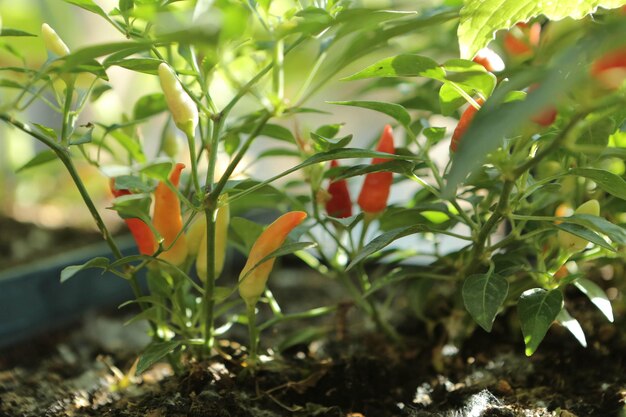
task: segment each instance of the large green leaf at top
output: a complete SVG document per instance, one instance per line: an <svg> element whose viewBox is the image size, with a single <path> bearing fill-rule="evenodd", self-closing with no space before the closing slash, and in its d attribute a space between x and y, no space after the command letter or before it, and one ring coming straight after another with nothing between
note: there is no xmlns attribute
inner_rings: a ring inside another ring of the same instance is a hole
<svg viewBox="0 0 626 417"><path fill-rule="evenodd" d="M462 58L471 59L479 50L487 45L494 37L495 32L502 29L508 29L518 22L524 22L536 16L543 15L550 20L560 20L567 17L580 19L600 7L608 9L616 8L626 4L626 0L564 0L556 1L526 0L466 0L460 14L460 22L458 30L459 45Z"/></svg>
<svg viewBox="0 0 626 417"><path fill-rule="evenodd" d="M603 45L623 44L626 37L626 27L620 22L601 27L593 26L585 30L585 36L575 44L567 48L555 56L549 67L542 69L529 69L511 77L510 81L499 86L476 114L460 142L451 167L444 190L444 196L449 197L454 193L458 185L472 172L481 166L487 154L501 146L505 137L512 138L519 134L519 129L525 124L539 111L547 106L552 105L587 77L588 64L600 53ZM533 83L540 83L539 87L528 94L525 100L509 102L508 98L512 92L522 89ZM568 72L562 69L568 67Z"/></svg>

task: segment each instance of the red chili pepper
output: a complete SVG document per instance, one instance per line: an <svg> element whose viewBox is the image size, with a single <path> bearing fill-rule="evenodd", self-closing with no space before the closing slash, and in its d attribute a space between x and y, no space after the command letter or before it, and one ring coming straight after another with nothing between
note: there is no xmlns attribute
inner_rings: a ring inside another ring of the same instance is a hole
<svg viewBox="0 0 626 417"><path fill-rule="evenodd" d="M474 106L470 105L462 114L460 119L453 133L450 144L450 152L455 153L462 137L472 121L476 112L479 111ZM484 100L480 98L474 99L478 105L481 106L484 104Z"/></svg>
<svg viewBox="0 0 626 417"><path fill-rule="evenodd" d="M549 105L541 110L530 119L537 124L543 126L550 126L556 120L557 112L556 107ZM538 88L539 84L533 84L528 89L528 93Z"/></svg>
<svg viewBox="0 0 626 417"><path fill-rule="evenodd" d="M591 75L606 87L610 89L616 89L620 87L626 78L626 48L619 48L619 49L606 53L592 64L591 71Z"/></svg>
<svg viewBox="0 0 626 417"><path fill-rule="evenodd" d="M148 225L138 218L129 218L124 219L137 245L140 254L147 255L151 255L155 252L157 245L154 235ZM115 182L112 178L110 182L110 187L112 194L116 197L133 194L128 190L119 190L115 188Z"/></svg>
<svg viewBox="0 0 626 417"><path fill-rule="evenodd" d="M330 198L325 205L326 211L330 216L338 218L344 218L352 216L352 203L346 181L344 180L334 181L331 177L331 181L328 187L328 193L330 194ZM331 163L331 168L339 166L339 165L334 159Z"/></svg>
<svg viewBox="0 0 626 417"><path fill-rule="evenodd" d="M361 191L358 198L358 203L363 212L375 214L384 211L387 206L387 203L393 178L392 172L374 172L366 175ZM394 154L395 152L393 134L392 129L390 125L386 125L380 138L376 151ZM373 158L371 164L378 164L392 160L387 158Z"/></svg>
<svg viewBox="0 0 626 417"><path fill-rule="evenodd" d="M163 238L163 246L168 249L158 256L176 265L182 264L184 262L188 252L185 234L181 233L183 225L179 196L164 183L160 182L155 191L155 199L153 219L153 224L155 228ZM177 163L170 175L170 181L174 187L178 187L181 172L186 166L181 163Z"/></svg>
<svg viewBox="0 0 626 417"><path fill-rule="evenodd" d="M503 42L504 49L512 56L523 56L532 54L534 50L539 44L541 32L541 25L537 22L529 26L527 23L517 23L516 26L506 33Z"/></svg>

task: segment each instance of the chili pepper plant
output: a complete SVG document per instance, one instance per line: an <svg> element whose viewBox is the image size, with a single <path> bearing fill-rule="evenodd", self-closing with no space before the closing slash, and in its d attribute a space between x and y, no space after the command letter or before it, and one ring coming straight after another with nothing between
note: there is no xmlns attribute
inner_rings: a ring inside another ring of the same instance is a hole
<svg viewBox="0 0 626 417"><path fill-rule="evenodd" d="M92 0L64 0L68 4L103 21L118 33L110 42L76 46L45 22L39 34L22 31L5 18L1 43L12 56L1 70L0 120L48 147L25 167L60 161L114 256L65 268L61 281L87 268L111 271L133 287L139 319L149 321L153 340L139 360L138 373L166 356L177 369L184 358L210 358L235 326L249 327L247 367L256 368L265 330L284 321L299 321L301 340L312 318L335 313L348 296L365 323L384 333L391 344L402 346L407 336L398 330L399 319L433 320L432 300L444 296L453 310L465 310L469 331L480 327L489 333L500 311L516 310L528 356L534 353L552 324L564 326L585 346L585 333L567 308L566 290L577 288L612 322L611 301L601 286L587 275L596 266L623 265L626 186L624 179L625 134L626 18L619 8L625 1L565 1L544 8L539 4L521 10L508 0L496 11L491 2L386 2L384 9L359 0L205 1L120 0L116 7L104 9ZM313 309L285 314L271 291L275 259L288 255L344 288L344 293ZM89 108L119 88L108 75L121 69L146 81L147 89L131 86L136 101L125 104L118 121L104 121L94 117ZM124 257L102 214L104 210L115 210L136 240L138 254ZM109 207L96 205L76 166L87 163L99 169L111 195ZM49 54L41 66L19 60L18 37L34 37L30 44ZM264 177L254 177L243 167L262 158L285 168ZM224 266L234 250L248 260L233 280ZM275 209L266 221L259 223L244 217L248 209L261 207ZM57 115L54 122L29 110L40 102ZM358 127L376 112L387 121L373 128ZM359 118L346 124L338 110L352 106ZM147 291L140 286L138 275L147 275ZM269 146L260 151L254 146L262 137ZM259 310L267 311L270 318L258 321Z"/></svg>

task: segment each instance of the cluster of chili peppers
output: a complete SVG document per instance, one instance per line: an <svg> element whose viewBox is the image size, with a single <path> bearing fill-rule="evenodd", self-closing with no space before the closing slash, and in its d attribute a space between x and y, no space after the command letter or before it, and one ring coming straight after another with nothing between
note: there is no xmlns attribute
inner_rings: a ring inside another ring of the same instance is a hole
<svg viewBox="0 0 626 417"><path fill-rule="evenodd" d="M393 180L393 173L384 171L382 172L374 172L366 174L357 202L362 211L368 215L375 216L383 212L387 206L387 202ZM332 177L327 190L330 197L325 204L326 211L330 216L338 218L344 218L352 216L352 203L347 184L345 180L340 180L334 181ZM376 147L376 151L394 154L395 152L392 126L386 125ZM372 158L372 165L383 163L392 160L388 158ZM340 165L335 161L331 161L331 169Z"/></svg>
<svg viewBox="0 0 626 417"><path fill-rule="evenodd" d="M154 228L161 237L163 251L158 257L175 265L180 265L185 261L188 251L186 238L184 233L180 203L177 193L171 189L166 183L161 182L157 185L154 195L155 200L152 221ZM152 255L160 248L154 233L146 223L138 218L126 218L125 222L134 238L140 253L146 255ZM178 187L182 170L186 167L183 163L177 163L170 174L169 181L173 187ZM133 194L128 190L124 189L120 190L115 188L115 182L111 180L111 192L116 197Z"/></svg>

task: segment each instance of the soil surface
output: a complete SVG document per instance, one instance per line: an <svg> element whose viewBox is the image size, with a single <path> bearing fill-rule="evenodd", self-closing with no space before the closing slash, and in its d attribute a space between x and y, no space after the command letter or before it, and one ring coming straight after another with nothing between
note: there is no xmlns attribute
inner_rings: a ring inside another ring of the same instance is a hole
<svg viewBox="0 0 626 417"><path fill-rule="evenodd" d="M497 321L492 335L478 331L458 349L450 344L431 342L440 338L428 336L425 328L403 329L407 340L405 346L395 346L376 334L353 335L294 346L270 359L254 374L241 366L246 349L236 341L221 340L218 354L210 361L189 363L185 371L175 376L169 364L158 364L138 378L132 371L137 352L147 343L145 326L139 323L123 328L123 318L91 314L79 325L0 352L0 417L35 416L58 417L64 416L155 417L209 416L216 417L332 416L371 417L402 416L530 417L549 416L626 416L626 342L623 317L616 324L602 324L600 317L591 313L585 326L596 326L586 349L579 346L565 330L554 326L536 354L530 358L524 356L520 337L505 329L506 319Z"/></svg>
<svg viewBox="0 0 626 417"><path fill-rule="evenodd" d="M136 417L275 417L279 416L348 417L540 417L547 416L570 417L626 417L626 319L622 300L616 308L616 323L610 324L581 294L566 294L568 310L579 320L587 335L588 348L582 348L566 330L554 324L536 354L527 359L514 309L497 318L491 335L479 329L472 331L466 316L450 307L433 322L420 322L413 318L395 323L405 342L399 347L363 324L363 318L353 307L337 308L340 313L315 322L291 322L291 328L278 327L263 333L264 362L255 373L244 367L246 334L245 328L234 328L228 340L220 340L214 357L204 362L190 362L176 375L168 363L159 363L138 377L133 371L137 356L149 341L145 322L122 325L129 318L114 314L89 314L73 326L0 351L0 417L62 417L73 416ZM294 281L293 271L282 279L279 273L272 276L278 299L292 301L292 310L311 308L335 300L336 287L305 276ZM24 239L28 247L30 226L0 221L0 238L16 237L0 242L0 256L12 250L6 244ZM299 329L325 329L324 338L296 344L278 353L277 346L287 330L291 331ZM45 248L58 247L74 235L82 241L89 235L79 231L53 231L43 238ZM0 269L18 261L13 253L13 260L0 259ZM471 332L470 338L450 336Z"/></svg>
<svg viewBox="0 0 626 417"><path fill-rule="evenodd" d="M97 232L71 228L51 229L40 228L33 224L20 222L10 218L0 215L0 271L15 266L46 256L58 254L86 244L102 241L102 236Z"/></svg>

